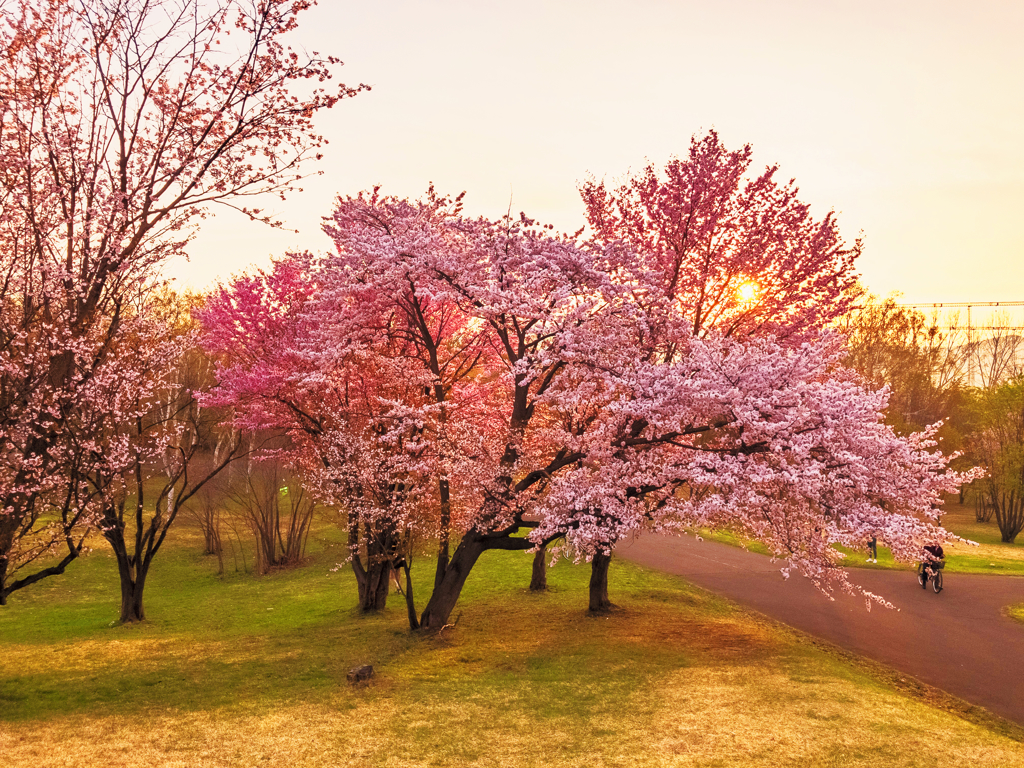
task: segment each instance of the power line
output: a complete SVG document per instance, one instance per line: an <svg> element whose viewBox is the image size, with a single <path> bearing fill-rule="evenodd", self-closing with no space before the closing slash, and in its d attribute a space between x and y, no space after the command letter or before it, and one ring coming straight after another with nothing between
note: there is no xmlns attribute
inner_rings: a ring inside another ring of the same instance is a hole
<svg viewBox="0 0 1024 768"><path fill-rule="evenodd" d="M982 326L973 325L969 326L941 326L940 330L951 330L966 329L968 328L975 331L1001 331L1005 330L1014 331L1020 331L1024 330L1024 326Z"/></svg>
<svg viewBox="0 0 1024 768"><path fill-rule="evenodd" d="M1024 301L1012 301L1010 302L942 302L920 303L902 303L895 306L917 309L929 308L935 310L962 308L966 308L966 326L951 325L941 326L936 328L945 331L965 331L967 335L967 342L968 348L975 348L977 344L985 343L978 340L976 334L980 332L991 331L1024 331L1024 326L995 325L981 326L972 325L972 309L981 308L1024 307ZM974 375L974 353L968 356L968 369L967 373L968 381L973 381Z"/></svg>
<svg viewBox="0 0 1024 768"><path fill-rule="evenodd" d="M967 308L967 326L952 325L938 326L939 330L965 330L970 334L976 331L1024 331L1024 325L1015 326L1011 325L997 325L977 326L972 324L972 309L976 307L982 308L1009 307L1024 307L1024 301L1004 301L1000 302L936 302L902 303L896 304L897 307L942 309L955 308Z"/></svg>
<svg viewBox="0 0 1024 768"><path fill-rule="evenodd" d="M1024 306L1024 301L1015 301L1013 302L949 302L927 303L904 303L896 304L896 306L917 308L926 307L934 308L989 307L1019 307Z"/></svg>

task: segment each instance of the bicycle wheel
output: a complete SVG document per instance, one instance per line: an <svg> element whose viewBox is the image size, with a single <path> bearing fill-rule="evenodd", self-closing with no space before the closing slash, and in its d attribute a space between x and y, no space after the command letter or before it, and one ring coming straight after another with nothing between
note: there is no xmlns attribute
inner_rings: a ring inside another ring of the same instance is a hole
<svg viewBox="0 0 1024 768"><path fill-rule="evenodd" d="M942 571L938 569L934 574L932 578L932 583L933 591L937 594L942 591Z"/></svg>
<svg viewBox="0 0 1024 768"><path fill-rule="evenodd" d="M927 574L923 568L919 568L918 573L918 579L919 583L924 590L927 585Z"/></svg>

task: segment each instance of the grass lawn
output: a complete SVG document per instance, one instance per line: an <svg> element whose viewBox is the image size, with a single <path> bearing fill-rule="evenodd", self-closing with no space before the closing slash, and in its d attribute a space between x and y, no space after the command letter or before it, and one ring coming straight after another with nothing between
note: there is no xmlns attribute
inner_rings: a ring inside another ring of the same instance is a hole
<svg viewBox="0 0 1024 768"><path fill-rule="evenodd" d="M584 615L589 568L560 563L549 573L550 592L529 594L530 557L521 553L488 552L466 586L457 625L434 639L409 635L400 598L381 617L357 614L351 571L329 571L342 552L335 541L311 541L312 556L303 567L258 578L232 572L221 579L191 529L178 527L155 563L148 589L148 621L140 626L116 627L118 591L114 562L102 549L69 569L69 573L15 595L0 613L0 760L4 768L59 766L683 766L1003 766L1024 764L1023 731L968 708L957 716L958 702L884 669L842 654L670 577L616 561L611 572L612 598L623 607L606 618ZM378 675L368 685L350 686L345 679L350 667L373 663ZM431 562L416 563L424 592L430 584Z"/></svg>
<svg viewBox="0 0 1024 768"><path fill-rule="evenodd" d="M977 543L977 546L953 542L944 547L947 562L946 571L956 573L994 573L1008 575L1024 575L1024 534L1018 537L1014 544L1001 543L999 531L994 519L987 523L977 523L974 508L954 503L946 503L942 517L942 525L955 534ZM848 556L846 564L853 568L909 569L913 567L896 561L881 541L878 547L878 564L866 563L867 551L866 543L863 551L853 551L841 548ZM768 555L767 549L757 542L747 541L728 531L701 531L702 535L712 540L736 546L745 546L752 551Z"/></svg>

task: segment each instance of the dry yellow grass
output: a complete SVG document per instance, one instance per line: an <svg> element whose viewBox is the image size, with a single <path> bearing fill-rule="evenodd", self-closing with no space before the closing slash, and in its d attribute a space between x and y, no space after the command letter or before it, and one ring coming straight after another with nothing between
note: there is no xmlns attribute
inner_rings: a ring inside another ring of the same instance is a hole
<svg viewBox="0 0 1024 768"><path fill-rule="evenodd" d="M444 700L432 697L410 701L394 686L340 692L327 704L290 704L257 716L229 712L166 712L145 720L123 717L62 717L46 723L20 723L0 730L0 753L9 767L76 768L83 766L225 766L285 765L294 768L318 766L609 766L943 766L1002 767L1024 764L1024 747L894 692L867 690L855 681L832 678L795 678L792 672L767 665L727 664L679 670L622 700L608 703L608 711L598 719L548 718L539 723L513 686L504 700Z"/></svg>

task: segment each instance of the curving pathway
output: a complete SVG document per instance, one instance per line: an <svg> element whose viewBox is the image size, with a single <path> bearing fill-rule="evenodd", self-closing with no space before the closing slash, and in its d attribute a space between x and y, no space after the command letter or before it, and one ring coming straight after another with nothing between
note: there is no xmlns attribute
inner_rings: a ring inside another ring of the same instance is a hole
<svg viewBox="0 0 1024 768"><path fill-rule="evenodd" d="M1024 577L945 573L945 590L938 595L922 590L911 572L861 569L850 570L850 580L892 602L899 611L874 606L869 613L863 599L839 593L832 603L805 578L794 574L787 581L780 573L781 563L736 547L687 537L645 536L618 544L615 552L624 559L684 577L691 582L794 627L891 666L1024 726L1024 626L1003 615L1003 606L1024 602Z"/></svg>

